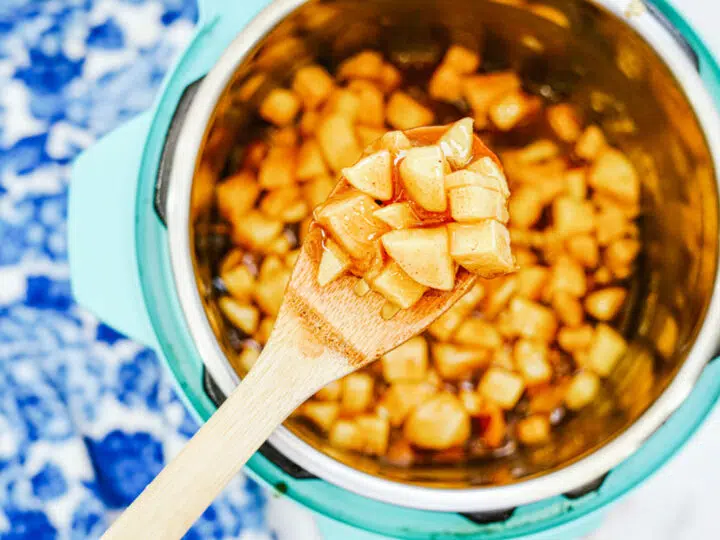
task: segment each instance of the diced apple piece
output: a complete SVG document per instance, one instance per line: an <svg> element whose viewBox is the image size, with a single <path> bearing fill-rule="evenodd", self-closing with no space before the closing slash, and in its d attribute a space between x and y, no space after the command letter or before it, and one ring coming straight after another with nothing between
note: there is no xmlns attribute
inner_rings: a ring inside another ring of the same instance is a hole
<svg viewBox="0 0 720 540"><path fill-rule="evenodd" d="M356 136L353 124L351 120L345 116L335 114L324 119L318 126L316 132L317 138L326 161L334 171L339 172L343 167L348 167L354 164L362 154L362 150Z"/></svg>
<svg viewBox="0 0 720 540"><path fill-rule="evenodd" d="M330 444L335 447L345 450L360 451L364 448L365 442L365 437L363 431L356 421L340 419L333 424L328 437Z"/></svg>
<svg viewBox="0 0 720 540"><path fill-rule="evenodd" d="M321 116L319 112L315 110L306 110L302 115L299 122L298 126L301 134L306 137L313 136L321 119Z"/></svg>
<svg viewBox="0 0 720 540"><path fill-rule="evenodd" d="M313 139L307 139L300 148L298 155L296 173L298 180L302 181L309 180L315 177L328 174L328 169L324 159L319 145L317 141Z"/></svg>
<svg viewBox="0 0 720 540"><path fill-rule="evenodd" d="M218 303L221 310L234 326L240 329L246 334L251 335L256 331L259 320L259 313L257 308L249 304L243 304L227 296L220 299Z"/></svg>
<svg viewBox="0 0 720 540"><path fill-rule="evenodd" d="M549 441L551 432L551 428L549 420L546 415L533 415L520 420L517 425L517 432L519 440L524 444L530 446L543 444Z"/></svg>
<svg viewBox="0 0 720 540"><path fill-rule="evenodd" d="M358 279L354 288L354 293L359 297L363 297L372 290L366 280L362 279Z"/></svg>
<svg viewBox="0 0 720 540"><path fill-rule="evenodd" d="M504 208L507 203L507 199L509 192L504 177L491 176L485 175L465 169L451 173L445 177L445 190L449 193L456 189L467 188L480 188L495 191L499 193Z"/></svg>
<svg viewBox="0 0 720 540"><path fill-rule="evenodd" d="M624 338L616 331L606 324L601 323L597 326L591 343L588 352L587 367L602 377L607 377L612 371L619 360L627 350L627 344Z"/></svg>
<svg viewBox="0 0 720 540"><path fill-rule="evenodd" d="M490 360L490 354L489 350L475 347L462 347L446 343L437 343L432 346L434 364L440 376L447 380L457 380L471 377L473 371L488 365Z"/></svg>
<svg viewBox="0 0 720 540"><path fill-rule="evenodd" d="M474 51L460 45L451 45L448 49L442 62L444 64L452 67L460 73L466 75L475 72L478 68L480 64L480 57L477 52Z"/></svg>
<svg viewBox="0 0 720 540"><path fill-rule="evenodd" d="M549 270L545 267L537 265L528 265L524 266L518 262L520 269L517 273L517 294L534 301L539 300L541 296L549 277Z"/></svg>
<svg viewBox="0 0 720 540"><path fill-rule="evenodd" d="M600 259L598 241L594 235L586 234L584 235L577 235L570 238L566 242L568 253L587 269L593 269L597 267Z"/></svg>
<svg viewBox="0 0 720 540"><path fill-rule="evenodd" d="M382 69L380 78L377 82L380 87L385 94L389 94L398 88L402 82L402 76L399 70L391 63L385 63Z"/></svg>
<svg viewBox="0 0 720 540"><path fill-rule="evenodd" d="M432 110L422 105L405 92L400 91L396 91L390 96L386 110L386 119L389 124L396 129L404 130L431 125L434 120L434 114Z"/></svg>
<svg viewBox="0 0 720 540"><path fill-rule="evenodd" d="M446 166L445 157L440 147L433 144L433 146L417 147L409 149L400 164L399 169L400 176L410 198L426 210L434 212L444 212L447 208L447 199L444 186L444 175Z"/></svg>
<svg viewBox="0 0 720 540"><path fill-rule="evenodd" d="M256 249L261 249L272 242L282 231L284 225L282 221L265 216L261 211L253 210L245 214L241 221L233 224L233 240L237 243Z"/></svg>
<svg viewBox="0 0 720 540"><path fill-rule="evenodd" d="M333 79L330 75L322 66L316 65L310 65L300 68L295 74L292 85L293 89L303 102L306 108L310 109L318 107L324 102L334 89L335 85Z"/></svg>
<svg viewBox="0 0 720 540"><path fill-rule="evenodd" d="M325 239L323 247L323 251L318 268L318 274L317 279L320 286L325 286L339 277L350 267L351 261L347 254L343 251L337 243L330 239Z"/></svg>
<svg viewBox="0 0 720 540"><path fill-rule="evenodd" d="M393 197L393 161L389 151L383 150L372 154L363 158L351 167L342 169L342 173L351 185L375 199L386 201Z"/></svg>
<svg viewBox="0 0 720 540"><path fill-rule="evenodd" d="M255 175L251 172L247 170L227 178L215 188L217 192L218 207L221 214L227 219L233 223L241 220L245 213L252 209L254 206L260 191Z"/></svg>
<svg viewBox="0 0 720 540"><path fill-rule="evenodd" d="M343 392L341 402L343 412L352 414L365 411L371 404L373 396L374 380L372 376L366 373L351 373L342 380L343 386Z"/></svg>
<svg viewBox="0 0 720 540"><path fill-rule="evenodd" d="M327 199L336 183L334 179L327 175L323 175L314 178L302 186L303 194L311 208L315 208Z"/></svg>
<svg viewBox="0 0 720 540"><path fill-rule="evenodd" d="M260 165L258 176L258 182L261 187L267 189L272 189L294 185L296 178L296 149L292 146L284 146L276 145L269 148L267 155Z"/></svg>
<svg viewBox="0 0 720 540"><path fill-rule="evenodd" d="M283 217L289 207L299 199L300 195L299 189L295 186L289 186L276 189L266 194L262 199L260 204L260 208L268 217L285 221ZM303 206L307 207L303 200Z"/></svg>
<svg viewBox="0 0 720 540"><path fill-rule="evenodd" d="M510 308L509 315L511 319L511 324L515 333L529 339L534 339L545 342L551 342L555 336L557 328L557 320L553 311L544 306L521 297L515 297L510 303Z"/></svg>
<svg viewBox="0 0 720 540"><path fill-rule="evenodd" d="M360 99L357 95L346 88L342 88L334 91L330 96L327 102L320 113L325 116L332 115L342 116L348 119L350 122L355 123L360 110L361 104Z"/></svg>
<svg viewBox="0 0 720 540"><path fill-rule="evenodd" d="M586 183L587 172L585 168L570 169L565 175L565 180L567 187L567 194L572 198L579 201L584 201L587 197L587 181Z"/></svg>
<svg viewBox="0 0 720 540"><path fill-rule="evenodd" d="M507 198L510 194L505 174L501 168L492 158L486 156L472 162L465 170L477 173L492 181L493 185L497 186L497 189Z"/></svg>
<svg viewBox="0 0 720 540"><path fill-rule="evenodd" d="M587 127L577 142L575 149L575 153L580 157L589 161L593 161L607 149L608 145L603 132L598 126L592 125Z"/></svg>
<svg viewBox="0 0 720 540"><path fill-rule="evenodd" d="M436 450L443 450L464 444L470 436L471 430L470 417L458 399L452 394L446 392L437 395L415 409L405 423L404 432L406 438L413 444L421 448Z"/></svg>
<svg viewBox="0 0 720 540"><path fill-rule="evenodd" d="M454 169L459 169L468 164L472 157L473 141L473 120L470 118L465 118L456 122L443 134L438 143L444 154L447 160Z"/></svg>
<svg viewBox="0 0 720 540"><path fill-rule="evenodd" d="M451 189L448 193L451 215L457 222L467 222L471 223L488 219L494 219L504 224L508 222L509 216L505 197L497 191L478 186L468 186Z"/></svg>
<svg viewBox="0 0 720 540"><path fill-rule="evenodd" d="M591 233L595 228L595 212L592 203L588 201L578 201L569 197L559 197L553 202L552 212L554 227L558 234L565 237L578 234L584 234Z"/></svg>
<svg viewBox="0 0 720 540"><path fill-rule="evenodd" d="M386 132L385 128L380 128L361 125L357 125L356 128L356 132L362 146L367 149L382 137Z"/></svg>
<svg viewBox="0 0 720 540"><path fill-rule="evenodd" d="M284 126L290 124L294 119L301 107L301 102L297 95L288 89L276 88L271 91L263 101L259 109L260 115L266 120L278 126Z"/></svg>
<svg viewBox="0 0 720 540"><path fill-rule="evenodd" d="M240 264L235 267L221 274L221 278L228 292L237 300L241 301L250 297L255 285L255 278L247 266L243 264Z"/></svg>
<svg viewBox="0 0 720 540"><path fill-rule="evenodd" d="M480 129L486 127L488 120L488 113L491 106L494 102L503 96L521 87L521 82L517 75L513 72L499 72L486 75L476 75L465 78L463 89L463 93L473 111L475 120L475 128Z"/></svg>
<svg viewBox="0 0 720 540"><path fill-rule="evenodd" d="M459 326L453 337L453 341L460 344L484 348L485 349L495 349L501 347L503 343L501 336L495 327L485 320L478 318L468 318Z"/></svg>
<svg viewBox="0 0 720 540"><path fill-rule="evenodd" d="M641 248L641 244L638 240L631 238L624 238L613 241L605 250L604 257L605 261L608 267L617 275L619 274L618 270L631 268Z"/></svg>
<svg viewBox="0 0 720 540"><path fill-rule="evenodd" d="M584 268L572 258L566 255L560 255L554 263L552 269L550 284L551 291L554 293L559 292L565 292L576 297L583 297L587 291L587 281Z"/></svg>
<svg viewBox="0 0 720 540"><path fill-rule="evenodd" d="M381 362L382 362L383 375L385 380L391 383L400 381L411 382L419 382L424 380L427 371L428 359L428 347L426 339L421 336L415 336L395 349L383 355Z"/></svg>
<svg viewBox="0 0 720 540"><path fill-rule="evenodd" d="M371 259L375 254L375 242L387 229L386 225L372 215L379 207L372 198L365 194L357 192L352 192L344 196L332 199L316 209L315 216L318 222L330 235L353 259L362 260Z"/></svg>
<svg viewBox="0 0 720 540"><path fill-rule="evenodd" d="M391 425L395 427L402 425L408 415L414 408L423 403L436 393L437 389L432 385L425 382L415 383L399 382L391 385L390 387L384 394L378 409L383 409L387 414L390 420Z"/></svg>
<svg viewBox="0 0 720 540"><path fill-rule="evenodd" d="M528 95L520 90L514 90L492 105L489 111L489 115L496 127L503 131L509 131L515 127L529 116L541 109L542 103L538 97Z"/></svg>
<svg viewBox="0 0 720 540"><path fill-rule="evenodd" d="M253 337L256 341L262 345L266 344L269 339L271 333L275 323L275 318L271 317L265 317L260 323L256 332Z"/></svg>
<svg viewBox="0 0 720 540"><path fill-rule="evenodd" d="M593 317L602 321L607 321L611 320L615 317L622 306L627 295L627 291L621 287L611 287L592 292L585 300L585 307L588 313Z"/></svg>
<svg viewBox="0 0 720 540"><path fill-rule="evenodd" d="M429 333L436 338L443 341L448 340L466 318L475 308L485 296L485 289L481 283L476 283L473 287L431 325L428 329Z"/></svg>
<svg viewBox="0 0 720 540"><path fill-rule="evenodd" d="M407 202L395 203L385 206L374 212L374 216L394 229L405 229L414 227L422 223L420 219L413 210L411 204Z"/></svg>
<svg viewBox="0 0 720 540"><path fill-rule="evenodd" d="M509 202L509 211L512 222L512 226L521 229L528 229L535 225L542 215L543 209L545 205L538 190L533 186L523 186L514 192Z"/></svg>
<svg viewBox="0 0 720 540"><path fill-rule="evenodd" d="M244 373L249 372L256 362L260 355L260 351L253 347L246 346L238 356L236 361L236 365L238 365Z"/></svg>
<svg viewBox="0 0 720 540"><path fill-rule="evenodd" d="M569 143L574 143L580 136L582 132L582 126L575 108L570 104L563 103L548 108L546 113L549 125L556 135L563 141Z"/></svg>
<svg viewBox="0 0 720 540"><path fill-rule="evenodd" d="M379 140L377 143L379 149L385 149L394 154L397 154L402 151L412 149L412 144L406 135L401 131L396 130L385 133Z"/></svg>
<svg viewBox="0 0 720 540"><path fill-rule="evenodd" d="M372 80L381 78L384 64L382 56L380 52L369 50L365 50L343 61L338 68L337 75L341 80L348 79L370 79Z"/></svg>
<svg viewBox="0 0 720 540"><path fill-rule="evenodd" d="M452 67L447 65L440 65L433 74L428 84L428 93L433 99L452 103L460 100L463 95L463 76Z"/></svg>
<svg viewBox="0 0 720 540"><path fill-rule="evenodd" d="M339 400L342 394L342 384L340 380L336 380L322 388L314 395L314 398L325 401L335 401Z"/></svg>
<svg viewBox="0 0 720 540"><path fill-rule="evenodd" d="M626 155L617 150L612 149L602 153L591 168L588 180L590 185L599 192L606 194L625 204L637 204L640 197L640 183L636 170Z"/></svg>
<svg viewBox="0 0 720 540"><path fill-rule="evenodd" d="M571 381L565 397L565 402L569 409L573 410L577 410L581 409L589 404L594 400L598 393L600 388L600 380L596 374L588 371L583 371L576 374Z"/></svg>
<svg viewBox="0 0 720 540"><path fill-rule="evenodd" d="M269 277L260 279L254 291L254 298L260 308L267 314L271 316L276 316L282 303L285 289L290 278L291 273L289 269L283 268L274 273Z"/></svg>
<svg viewBox="0 0 720 540"><path fill-rule="evenodd" d="M387 451L389 439L390 427L388 419L377 415L364 414L357 417L355 420L362 431L365 439L362 451L366 454L381 456L385 455Z"/></svg>
<svg viewBox="0 0 720 540"><path fill-rule="evenodd" d="M479 384L479 392L484 398L493 403L506 410L512 409L520 399L525 388L525 384L522 378L516 374L501 368L491 367L485 374Z"/></svg>
<svg viewBox="0 0 720 540"><path fill-rule="evenodd" d="M370 284L371 288L379 293L389 301L403 309L407 309L411 307L420 299L428 288L414 280L394 261L391 261L375 276L365 278Z"/></svg>
<svg viewBox="0 0 720 540"><path fill-rule="evenodd" d="M450 256L447 229L443 227L420 229L407 229L392 231L383 235L381 239L383 245L388 254L412 279L425 286L448 291L453 289L455 282L455 276L456 268Z"/></svg>
<svg viewBox="0 0 720 540"><path fill-rule="evenodd" d="M384 96L381 90L371 82L366 80L354 80L349 84L348 89L358 97L359 102L359 106L356 117L356 122L361 125L372 126L380 128L384 127L385 119L385 107Z"/></svg>
<svg viewBox="0 0 720 540"><path fill-rule="evenodd" d="M300 416L308 419L323 432L328 432L338 417L340 412L340 407L337 402L325 401L308 401L301 406L297 411Z"/></svg>
<svg viewBox="0 0 720 540"><path fill-rule="evenodd" d="M528 385L540 384L548 382L552 377L553 371L548 359L549 350L547 344L538 341L521 339L516 342L514 349L514 353L515 363L522 375Z"/></svg>
<svg viewBox="0 0 720 540"><path fill-rule="evenodd" d="M461 265L471 272L485 278L490 278L511 272L516 268L510 248L510 238L507 229L501 224L493 220L489 220L475 224L468 224L450 223L448 227L450 239L450 255Z"/></svg>
<svg viewBox="0 0 720 540"><path fill-rule="evenodd" d="M570 327L576 327L582 324L584 320L584 311L580 300L575 296L565 291L554 291L552 297L552 306L562 323Z"/></svg>
<svg viewBox="0 0 720 540"><path fill-rule="evenodd" d="M460 390L458 397L464 407L470 416L479 416L482 414L484 407L483 399L477 391L471 390Z"/></svg>

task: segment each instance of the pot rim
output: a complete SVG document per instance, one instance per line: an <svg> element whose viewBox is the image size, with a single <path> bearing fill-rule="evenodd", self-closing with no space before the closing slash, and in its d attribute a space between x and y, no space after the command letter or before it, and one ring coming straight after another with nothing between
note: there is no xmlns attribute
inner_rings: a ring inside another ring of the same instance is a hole
<svg viewBox="0 0 720 540"><path fill-rule="evenodd" d="M592 453L565 467L538 477L507 485L458 489L436 488L404 484L372 475L346 465L313 447L281 425L270 437L269 442L288 458L322 479L354 493L388 503L417 509L450 512L497 511L528 504L577 489L602 476L635 452L687 398L716 346L715 329L720 318L720 267L717 268L709 305L699 333L684 363L669 385L648 409L625 431ZM209 121L219 100L239 64L266 32L307 0L275 0L254 18L236 37L202 82L181 129L173 157L167 199L168 235L173 277L185 318L194 341L208 370L224 393L229 394L239 382L218 342L206 316L195 280L188 227L191 192L196 164ZM668 30L647 12L626 16L635 0L587 0L606 9L626 22L651 46L677 78L702 128L713 159L716 175L720 164L720 116L697 71Z"/></svg>

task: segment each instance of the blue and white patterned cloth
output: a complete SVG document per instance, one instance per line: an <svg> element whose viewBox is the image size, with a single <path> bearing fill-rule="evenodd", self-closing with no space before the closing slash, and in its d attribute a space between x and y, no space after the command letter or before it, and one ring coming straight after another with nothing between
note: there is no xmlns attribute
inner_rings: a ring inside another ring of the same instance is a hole
<svg viewBox="0 0 720 540"><path fill-rule="evenodd" d="M197 15L195 0L0 0L0 539L98 538L121 508L127 506L196 429L154 354L111 330L74 303L70 291L65 234L70 162L96 139L150 106L165 71L190 35ZM257 485L239 477L188 534L188 538L270 539L264 523L264 498Z"/></svg>

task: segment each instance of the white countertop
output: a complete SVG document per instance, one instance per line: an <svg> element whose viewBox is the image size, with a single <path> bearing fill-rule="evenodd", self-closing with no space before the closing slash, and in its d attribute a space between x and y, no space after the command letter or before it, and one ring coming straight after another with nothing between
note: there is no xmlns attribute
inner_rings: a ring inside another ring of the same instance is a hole
<svg viewBox="0 0 720 540"><path fill-rule="evenodd" d="M720 538L720 522L717 505L720 482L720 408L716 408L712 415L690 442L675 458L647 482L611 509L605 522L588 540L714 540ZM717 29L720 18L720 0L670 0L681 10L716 53L720 56L720 33ZM305 512L297 508L288 507L291 503L277 500L271 504L270 521L276 523L281 540L315 540L320 538Z"/></svg>

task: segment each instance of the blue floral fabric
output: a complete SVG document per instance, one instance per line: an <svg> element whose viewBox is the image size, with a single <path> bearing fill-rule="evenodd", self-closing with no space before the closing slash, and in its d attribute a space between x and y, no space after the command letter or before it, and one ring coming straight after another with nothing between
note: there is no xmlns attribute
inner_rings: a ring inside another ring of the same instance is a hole
<svg viewBox="0 0 720 540"><path fill-rule="evenodd" d="M197 14L195 0L0 0L0 539L97 539L121 509L128 505L196 429L154 354L116 333L74 303L70 293L66 231L68 181L71 161L93 141L150 106L166 69L191 34ZM188 538L269 539L264 522L264 498L257 485L239 476L189 533Z"/></svg>

